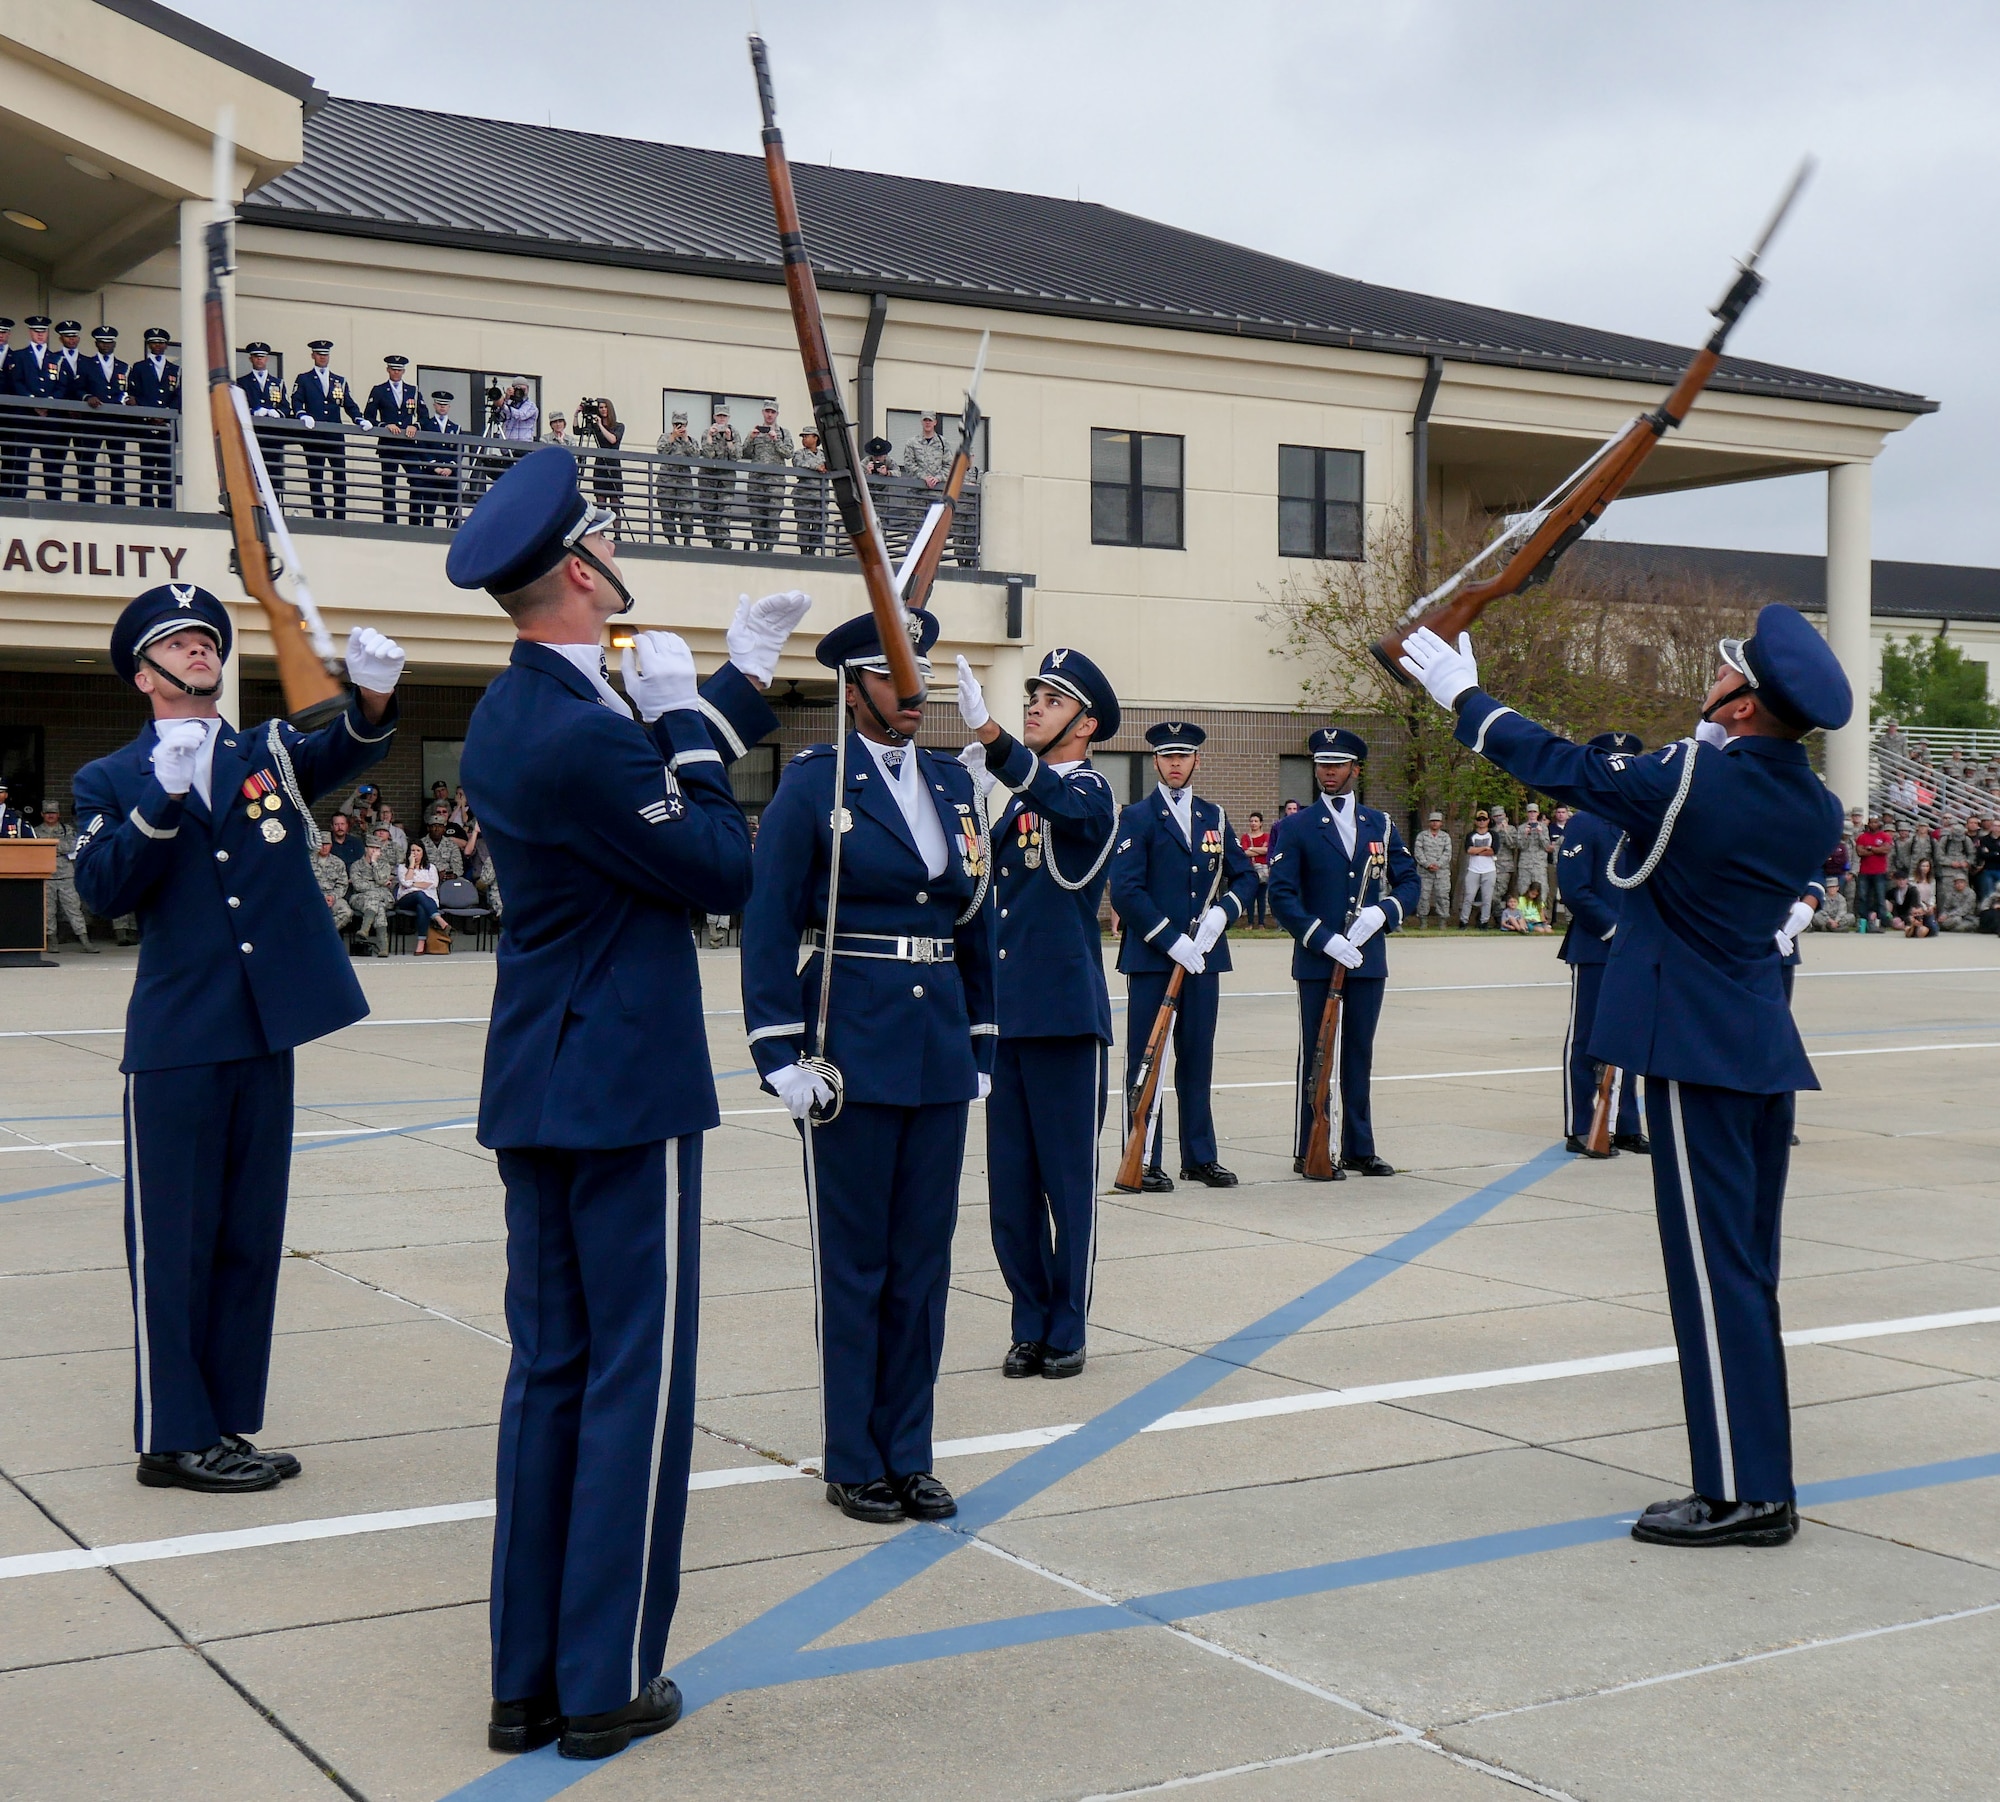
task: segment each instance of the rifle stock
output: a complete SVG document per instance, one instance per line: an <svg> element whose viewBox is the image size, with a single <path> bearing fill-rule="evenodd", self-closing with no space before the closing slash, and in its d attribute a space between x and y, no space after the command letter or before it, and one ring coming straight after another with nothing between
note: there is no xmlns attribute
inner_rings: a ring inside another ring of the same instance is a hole
<svg viewBox="0 0 2000 1802"><path fill-rule="evenodd" d="M1585 1143L1587 1155L1604 1159L1612 1155L1613 1118L1614 1100L1618 1073L1612 1065L1605 1063L1600 1068L1592 1119Z"/></svg>
<svg viewBox="0 0 2000 1802"><path fill-rule="evenodd" d="M1170 975L1167 989L1144 1049L1138 1076L1129 1093L1130 1125L1113 1186L1121 1192L1134 1193L1142 1190L1148 1127L1161 1076L1166 1046L1179 1003L1186 972L1178 964Z"/></svg>
<svg viewBox="0 0 2000 1802"><path fill-rule="evenodd" d="M775 103L766 47L761 37L753 33L748 40L763 121L762 139L791 312L833 498L861 566L875 622L899 704L919 707L925 692L905 623L907 616L865 480L861 477L855 444L834 370L815 278L803 240L800 218L782 135L775 122Z"/></svg>
<svg viewBox="0 0 2000 1802"><path fill-rule="evenodd" d="M1303 1173L1309 1180L1332 1181L1336 1172L1332 1142L1332 1083L1337 1079L1334 1064L1346 969L1337 965L1317 1036L1311 1081L1312 1123L1304 1156Z"/></svg>

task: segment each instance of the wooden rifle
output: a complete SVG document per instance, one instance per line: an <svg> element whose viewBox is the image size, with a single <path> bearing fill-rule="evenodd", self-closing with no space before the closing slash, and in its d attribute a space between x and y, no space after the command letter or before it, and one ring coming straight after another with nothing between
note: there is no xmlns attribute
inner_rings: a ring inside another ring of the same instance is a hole
<svg viewBox="0 0 2000 1802"><path fill-rule="evenodd" d="M1705 345L1693 355L1666 400L1657 408L1632 420L1499 538L1439 586L1412 604L1393 630L1372 646L1374 656L1398 682L1411 683L1399 662L1408 636L1425 627L1452 645L1492 602L1548 580L1561 556L1591 528L1624 489L1665 434L1680 425L1714 373L1732 328L1765 283L1756 266L1814 166L1810 157L1802 163L1726 294L1710 311L1719 323ZM1499 573L1478 581L1470 579L1481 566L1504 555Z"/></svg>
<svg viewBox="0 0 2000 1802"><path fill-rule="evenodd" d="M1303 1161L1303 1173L1308 1180L1335 1181L1337 1166L1333 1145L1333 1088L1338 1076L1335 1066L1346 966L1337 962L1316 1038L1309 1092L1313 1116ZM1365 901L1368 884L1384 872L1385 857L1375 853L1367 862L1355 907L1350 913L1342 932L1351 927Z"/></svg>
<svg viewBox="0 0 2000 1802"><path fill-rule="evenodd" d="M214 190L217 216L206 232L207 273L204 307L210 409L223 508L233 540L229 566L265 615L290 722L309 731L337 717L349 704L343 668L301 571L256 440L245 395L234 384L227 329L223 282L230 273L230 229L233 218L234 151L231 119L225 108L214 141ZM277 585L278 576L290 569L297 600L287 600Z"/></svg>
<svg viewBox="0 0 2000 1802"><path fill-rule="evenodd" d="M763 120L762 139L791 310L831 492L861 567L882 649L900 707L921 707L925 691L906 624L908 613L900 596L868 487L860 473L854 440L833 367L816 281L804 243L791 174L781 134L775 122L775 104L766 48L761 36L752 33L748 42Z"/></svg>
<svg viewBox="0 0 2000 1802"><path fill-rule="evenodd" d="M1114 1181L1114 1189L1131 1194L1142 1190L1151 1115L1161 1080L1166 1049L1180 1005L1180 996L1188 971L1176 961L1128 1095L1130 1127ZM1226 849L1219 847L1209 893L1187 934L1192 939L1206 913L1215 905L1226 861Z"/></svg>
<svg viewBox="0 0 2000 1802"><path fill-rule="evenodd" d="M981 417L977 396L990 340L990 332L983 332L964 403L959 441L939 500L933 502L897 576L897 587L908 608L925 608L944 553L968 476Z"/></svg>
<svg viewBox="0 0 2000 1802"><path fill-rule="evenodd" d="M1618 1070L1608 1062L1600 1065L1596 1095L1591 1123L1585 1142L1586 1154L1595 1158L1607 1158L1613 1155L1613 1113L1618 1082Z"/></svg>

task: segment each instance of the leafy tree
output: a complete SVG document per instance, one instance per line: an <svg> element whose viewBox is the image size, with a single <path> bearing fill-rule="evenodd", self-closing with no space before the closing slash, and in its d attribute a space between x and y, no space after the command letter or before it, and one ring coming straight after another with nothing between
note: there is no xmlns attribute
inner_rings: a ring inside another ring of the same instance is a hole
<svg viewBox="0 0 2000 1802"><path fill-rule="evenodd" d="M1483 685L1522 713L1577 740L1611 728L1635 729L1652 745L1688 731L1717 669L1716 642L1723 636L1747 632L1757 598L1723 584L1694 580L1668 582L1593 565L1586 555L1571 554L1546 583L1491 606L1473 632ZM1371 654L1373 645L1436 580L1417 564L1407 522L1389 514L1370 532L1363 561L1321 564L1286 583L1267 618L1285 635L1281 655L1298 670L1301 706L1353 719L1394 719L1404 726L1403 787L1418 816L1434 807L1461 829L1476 809L1502 803L1516 819L1527 792L1510 777L1454 740L1452 718L1421 692L1396 681ZM1440 572L1457 568L1493 538L1499 526L1489 515L1467 511L1440 529L1431 563Z"/></svg>
<svg viewBox="0 0 2000 1802"><path fill-rule="evenodd" d="M1913 632L1900 646L1893 637L1886 640L1882 653L1881 684L1872 698L1871 720L1891 718L1905 726L1973 728L2000 726L2000 709L1988 697L1988 669L1940 634L1927 641Z"/></svg>

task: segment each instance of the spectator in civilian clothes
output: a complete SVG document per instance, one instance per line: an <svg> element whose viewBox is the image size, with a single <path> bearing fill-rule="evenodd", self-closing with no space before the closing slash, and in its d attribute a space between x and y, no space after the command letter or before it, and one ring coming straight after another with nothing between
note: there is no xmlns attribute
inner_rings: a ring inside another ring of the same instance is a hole
<svg viewBox="0 0 2000 1802"><path fill-rule="evenodd" d="M1288 818L1301 811L1301 804L1297 799L1285 801L1283 808L1283 816Z"/></svg>
<svg viewBox="0 0 2000 1802"><path fill-rule="evenodd" d="M1530 881L1524 888L1519 901L1519 911L1523 924L1522 930L1530 934L1547 934L1553 929L1546 917L1542 893L1542 884L1538 881Z"/></svg>
<svg viewBox="0 0 2000 1802"><path fill-rule="evenodd" d="M531 396L530 385L524 378L513 378L506 386L506 391L498 405L501 438L510 442L524 444L537 442L541 423L539 408Z"/></svg>
<svg viewBox="0 0 2000 1802"><path fill-rule="evenodd" d="M455 790L449 817L452 823L469 827L476 824L476 818L465 788L461 784Z"/></svg>
<svg viewBox="0 0 2000 1802"><path fill-rule="evenodd" d="M347 814L355 830L365 838L375 819L380 798L378 789L374 784L365 782L356 786L340 809Z"/></svg>
<svg viewBox="0 0 2000 1802"><path fill-rule="evenodd" d="M1474 816L1473 829L1465 842L1466 864L1464 873L1459 922L1461 928L1468 926L1475 897L1478 903L1482 929L1490 925L1496 882L1496 864L1493 833L1490 828L1491 816L1483 809Z"/></svg>
<svg viewBox="0 0 2000 1802"><path fill-rule="evenodd" d="M439 877L461 878L464 874L464 865L458 844L449 834L449 816L434 809L427 825L425 835L417 844L425 851L427 863ZM407 862L407 855L400 861Z"/></svg>
<svg viewBox="0 0 2000 1802"><path fill-rule="evenodd" d="M1870 925L1886 930L1890 924L1886 902L1890 856L1894 846L1894 836L1885 828L1879 815L1871 815L1855 840L1858 863L1858 890L1855 900L1856 922L1865 930Z"/></svg>
<svg viewBox="0 0 2000 1802"><path fill-rule="evenodd" d="M1974 873L1976 891L1982 903L2000 887L2000 816L1987 818L1976 838L1977 856Z"/></svg>
<svg viewBox="0 0 2000 1802"><path fill-rule="evenodd" d="M438 913L437 890L439 874L427 861L425 841L421 840L411 846L406 861L395 868L396 911L414 914L417 924L414 953L425 953L427 935Z"/></svg>
<svg viewBox="0 0 2000 1802"><path fill-rule="evenodd" d="M334 813L331 821L330 842L332 853L350 868L363 854L363 839L353 832L350 817L345 811Z"/></svg>
<svg viewBox="0 0 2000 1802"><path fill-rule="evenodd" d="M1270 833L1260 812L1252 811L1249 816L1249 829L1239 836L1239 842L1255 869L1259 886L1252 899L1247 923L1254 927L1267 925L1269 921L1268 894Z"/></svg>
<svg viewBox="0 0 2000 1802"><path fill-rule="evenodd" d="M1939 929L1937 919L1937 890L1933 864L1928 856L1919 858L1909 884L1911 900L1905 916L1907 937L1936 936Z"/></svg>
<svg viewBox="0 0 2000 1802"><path fill-rule="evenodd" d="M617 515L622 528L624 500L624 477L622 460L615 455L598 455L590 460L592 492L599 506ZM622 445L626 430L609 398L597 397L594 435L587 423L582 433L586 442L594 441L604 449L615 453Z"/></svg>
<svg viewBox="0 0 2000 1802"><path fill-rule="evenodd" d="M1950 887L1939 904L1937 922L1941 930L1947 932L1973 932L1978 930L1977 898L1962 872L1951 876Z"/></svg>
<svg viewBox="0 0 2000 1802"><path fill-rule="evenodd" d="M1995 887L1987 896L1977 912L1978 929L1981 933L2000 935L2000 887Z"/></svg>
<svg viewBox="0 0 2000 1802"><path fill-rule="evenodd" d="M425 817L442 805L448 812L451 805L450 790L446 782L439 778L430 785L430 795L425 804Z"/></svg>

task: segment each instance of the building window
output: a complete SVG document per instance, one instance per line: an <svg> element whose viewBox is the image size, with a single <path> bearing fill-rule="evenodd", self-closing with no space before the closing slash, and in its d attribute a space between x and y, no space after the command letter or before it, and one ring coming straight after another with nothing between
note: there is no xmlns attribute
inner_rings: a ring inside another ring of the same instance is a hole
<svg viewBox="0 0 2000 1802"><path fill-rule="evenodd" d="M1361 452L1288 445L1279 446L1278 538L1280 556L1330 560L1361 560L1363 556L1362 501L1363 456Z"/></svg>
<svg viewBox="0 0 2000 1802"><path fill-rule="evenodd" d="M1316 797L1318 790L1312 759L1304 755L1281 755L1279 759L1279 802L1281 812L1283 803L1296 800L1303 805L1310 805Z"/></svg>
<svg viewBox="0 0 2000 1802"><path fill-rule="evenodd" d="M752 746L729 767L729 775L733 793L740 806L751 810L759 810L773 798L778 776L778 747L774 742Z"/></svg>
<svg viewBox="0 0 2000 1802"><path fill-rule="evenodd" d="M421 783L420 808L431 804L433 785L441 780L446 786L447 794L455 800L464 741L460 739L447 739L426 737L421 740Z"/></svg>
<svg viewBox="0 0 2000 1802"><path fill-rule="evenodd" d="M1093 429L1091 444L1092 543L1174 549L1183 549L1183 438L1173 435Z"/></svg>
<svg viewBox="0 0 2000 1802"><path fill-rule="evenodd" d="M1150 782L1151 770L1150 758L1147 754L1125 751L1092 751L1091 763L1107 781L1118 804L1122 805L1141 799Z"/></svg>
<svg viewBox="0 0 2000 1802"><path fill-rule="evenodd" d="M540 409L542 396L539 376L519 376L513 371L494 372L418 366L415 383L424 405L424 418L429 419L429 395L438 390L448 391L450 397L446 411L462 432L478 435L487 431L499 401L507 383L517 378L526 382L529 396ZM539 421L546 436L546 416ZM496 424L492 435L499 435Z"/></svg>

